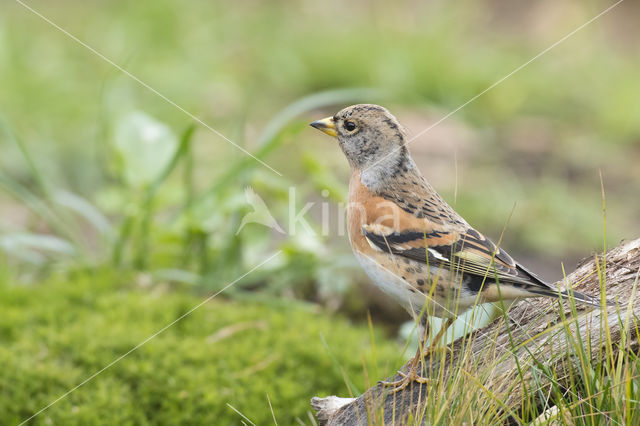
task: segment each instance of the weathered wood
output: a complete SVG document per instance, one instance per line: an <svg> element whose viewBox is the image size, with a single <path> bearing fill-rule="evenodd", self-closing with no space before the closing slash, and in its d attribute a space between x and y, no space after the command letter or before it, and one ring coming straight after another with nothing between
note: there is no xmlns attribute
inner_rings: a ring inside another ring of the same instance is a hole
<svg viewBox="0 0 640 426"><path fill-rule="evenodd" d="M639 346L633 320L640 315L640 291L635 291L640 271L640 238L620 245L603 256L594 256L566 278L577 291L592 295L599 294L601 282L605 282L607 298L616 302L616 306L601 310L575 305L575 317L568 302L559 303L549 298L528 299L514 304L508 312L506 324L502 316L487 326L453 342L448 349L423 359L423 376L437 379L438 383L451 379L453 373L461 368L484 388L487 394L499 398L505 410L518 411L522 405L524 389L540 389L535 395L544 395L550 385L550 379L543 374L533 377L531 365L548 367L562 381L576 361L569 356L575 337L590 343L591 363L602 362L606 352L600 349L608 345L624 344L627 350L637 351ZM430 385L414 384L394 394L379 384L371 388L355 400L333 397L313 398L312 403L321 425L405 424L408 418L421 419ZM518 368L526 372L519 375ZM557 287L565 287L561 281ZM398 376L386 380L398 380Z"/></svg>

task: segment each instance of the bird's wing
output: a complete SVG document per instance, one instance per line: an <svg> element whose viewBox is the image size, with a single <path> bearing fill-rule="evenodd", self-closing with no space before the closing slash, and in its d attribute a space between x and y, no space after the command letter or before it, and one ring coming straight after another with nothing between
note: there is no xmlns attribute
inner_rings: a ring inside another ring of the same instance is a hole
<svg viewBox="0 0 640 426"><path fill-rule="evenodd" d="M521 266L507 253L474 229L470 227L462 230L448 230L428 222L424 229L394 230L388 227L375 224L366 224L362 226L363 234L370 244L378 249L391 254L402 256L419 262L437 267L442 266L459 273L474 276L483 280L493 281L497 280L527 287L532 284L545 289L551 288Z"/></svg>
<svg viewBox="0 0 640 426"><path fill-rule="evenodd" d="M402 184L393 190L394 197L387 194L373 194L359 181L354 184L350 200L357 206L351 208L353 217L358 219L351 225L353 229L358 229L367 241L369 248L408 258L426 265L445 268L454 273L466 275L473 280L472 286L478 288L488 281L508 282L526 290L545 291L552 290L549 286L522 267L511 256L473 228L461 217L423 180Z"/></svg>

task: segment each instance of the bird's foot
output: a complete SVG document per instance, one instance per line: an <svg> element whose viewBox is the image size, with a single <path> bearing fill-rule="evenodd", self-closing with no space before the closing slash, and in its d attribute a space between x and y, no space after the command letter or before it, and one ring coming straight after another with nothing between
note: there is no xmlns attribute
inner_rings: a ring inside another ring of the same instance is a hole
<svg viewBox="0 0 640 426"><path fill-rule="evenodd" d="M422 384L430 383L430 379L420 376L417 371L417 367L412 367L407 374L399 370L398 373L402 378L398 380L394 381L382 381L378 383L385 387L392 387L391 392L395 393L404 389L408 386L413 382L416 382Z"/></svg>

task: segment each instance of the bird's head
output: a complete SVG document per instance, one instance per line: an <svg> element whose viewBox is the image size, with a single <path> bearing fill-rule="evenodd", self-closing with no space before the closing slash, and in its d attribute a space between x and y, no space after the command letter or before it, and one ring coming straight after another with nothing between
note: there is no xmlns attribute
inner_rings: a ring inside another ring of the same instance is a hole
<svg viewBox="0 0 640 426"><path fill-rule="evenodd" d="M343 109L333 116L313 122L311 126L337 139L352 168L361 171L369 171L380 177L402 171L397 168L407 167L408 153L405 143L405 132L395 117L385 108L377 105L367 104L358 104Z"/></svg>

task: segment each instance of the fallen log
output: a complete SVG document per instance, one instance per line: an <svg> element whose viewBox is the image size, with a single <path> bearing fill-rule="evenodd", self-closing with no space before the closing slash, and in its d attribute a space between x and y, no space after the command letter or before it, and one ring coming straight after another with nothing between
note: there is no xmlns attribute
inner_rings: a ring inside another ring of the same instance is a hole
<svg viewBox="0 0 640 426"><path fill-rule="evenodd" d="M616 303L601 310L547 298L528 299L515 303L508 312L488 325L456 340L442 350L434 352L422 360L422 376L431 379L427 384L416 383L395 393L379 383L356 398L314 397L311 402L321 425L420 424L450 423L457 420L482 424L491 416L492 423L521 422L525 419L532 420L537 416L546 419L551 411L556 412L554 395L580 392L575 382L576 372L585 371L595 365L611 365L616 362L613 355L631 351L638 352L637 319L640 313L639 293L636 289L640 270L640 239L621 244L604 255L595 255L580 266L563 281L555 284L560 288L570 287L596 297L604 287L608 299ZM586 413L598 413L597 407L587 399L584 406ZM485 411L476 418L464 410ZM462 415L457 417L446 410L458 410ZM392 381L401 378L397 375L386 379ZM408 363L400 370L407 371Z"/></svg>

